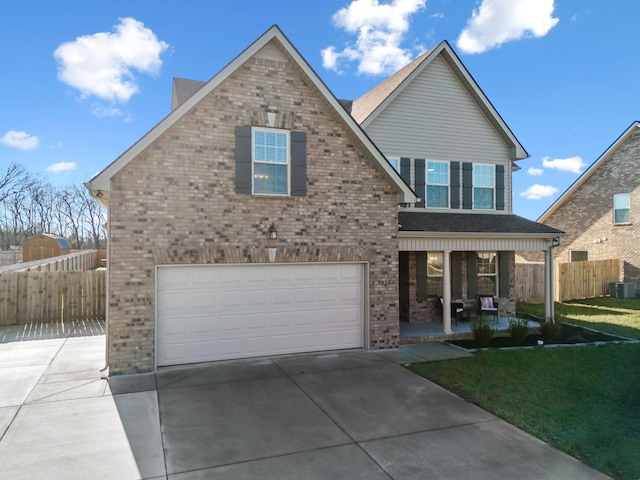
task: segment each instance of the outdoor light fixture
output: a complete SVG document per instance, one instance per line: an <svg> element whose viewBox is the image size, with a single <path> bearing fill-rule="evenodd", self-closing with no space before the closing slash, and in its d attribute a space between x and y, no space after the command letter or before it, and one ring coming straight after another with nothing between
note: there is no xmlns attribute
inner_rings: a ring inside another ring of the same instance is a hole
<svg viewBox="0 0 640 480"><path fill-rule="evenodd" d="M272 223L268 230L270 239L277 239L277 230L273 222Z"/></svg>

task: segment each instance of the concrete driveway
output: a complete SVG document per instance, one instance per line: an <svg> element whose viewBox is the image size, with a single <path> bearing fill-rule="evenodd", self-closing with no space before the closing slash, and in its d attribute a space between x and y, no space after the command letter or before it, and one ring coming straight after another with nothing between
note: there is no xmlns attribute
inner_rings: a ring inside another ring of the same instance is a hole
<svg viewBox="0 0 640 480"><path fill-rule="evenodd" d="M104 378L100 370L104 365L104 331L101 323L82 322L75 325L0 329L0 478L23 479L255 479L464 479L595 479L607 477L438 386L407 371L397 363L462 356L467 354L438 343L383 352L354 351L268 358L163 369L154 374Z"/></svg>

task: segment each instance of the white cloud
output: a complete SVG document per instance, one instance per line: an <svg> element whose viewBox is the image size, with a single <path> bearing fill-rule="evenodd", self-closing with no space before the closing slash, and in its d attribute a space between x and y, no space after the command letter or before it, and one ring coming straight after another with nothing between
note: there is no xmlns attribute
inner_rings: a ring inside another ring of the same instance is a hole
<svg viewBox="0 0 640 480"><path fill-rule="evenodd" d="M558 23L559 19L552 16L555 7L554 0L482 0L479 8L473 11L472 16L468 21L457 40L457 47L464 53L472 54L484 52L508 42L530 36L537 37L544 37Z"/></svg>
<svg viewBox="0 0 640 480"><path fill-rule="evenodd" d="M545 157L542 159L543 167L578 174L582 173L582 169L587 165L580 156L575 156L570 158L562 159L550 159L550 157Z"/></svg>
<svg viewBox="0 0 640 480"><path fill-rule="evenodd" d="M124 18L114 27L115 33L102 32L79 37L74 41L61 44L53 53L58 63L58 80L80 91L83 99L92 96L113 102L127 102L131 96L139 91L137 81L133 71L150 74L158 74L162 64L160 56L168 47L167 43L159 40L155 34L142 23L132 18Z"/></svg>
<svg viewBox="0 0 640 480"><path fill-rule="evenodd" d="M30 135L23 131L10 130L5 135L0 138L0 143L10 147L17 148L23 150L32 150L38 147L40 142L37 136Z"/></svg>
<svg viewBox="0 0 640 480"><path fill-rule="evenodd" d="M92 107L91 113L95 116L99 118L118 117L123 116L123 112L119 109L114 107L107 107L97 104Z"/></svg>
<svg viewBox="0 0 640 480"><path fill-rule="evenodd" d="M530 167L527 172L529 175L534 176L539 176L543 174L544 172L544 170L539 168L531 167Z"/></svg>
<svg viewBox="0 0 640 480"><path fill-rule="evenodd" d="M73 170L77 167L75 162L59 162L49 166L46 170L47 172L56 173L60 173Z"/></svg>
<svg viewBox="0 0 640 480"><path fill-rule="evenodd" d="M343 50L339 51L333 45L322 50L323 66L328 69L341 72L340 65L344 62L358 62L358 74L379 75L393 73L411 61L413 57L412 51L400 46L410 26L410 17L425 7L426 0L393 0L389 3L382 4L377 0L353 0L348 6L335 13L332 18L334 25L351 34L358 34L355 43L346 46Z"/></svg>
<svg viewBox="0 0 640 480"><path fill-rule="evenodd" d="M520 196L530 200L538 200L549 197L555 194L559 190L553 186L549 186L534 184L524 191L520 193Z"/></svg>

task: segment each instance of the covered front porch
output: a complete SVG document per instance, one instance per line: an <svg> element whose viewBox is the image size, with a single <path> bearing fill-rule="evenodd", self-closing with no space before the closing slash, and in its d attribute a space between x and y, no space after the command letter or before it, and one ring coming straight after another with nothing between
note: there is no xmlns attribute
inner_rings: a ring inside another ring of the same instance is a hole
<svg viewBox="0 0 640 480"><path fill-rule="evenodd" d="M430 338L470 334L470 320L479 314L480 297L490 295L497 304L498 330L507 329L508 319L516 316L515 252L537 250L545 253L545 318L553 318L553 249L558 245L563 232L512 214L438 213L410 209L399 213L399 277L401 342L406 338ZM455 310L464 307L466 322L462 322Z"/></svg>

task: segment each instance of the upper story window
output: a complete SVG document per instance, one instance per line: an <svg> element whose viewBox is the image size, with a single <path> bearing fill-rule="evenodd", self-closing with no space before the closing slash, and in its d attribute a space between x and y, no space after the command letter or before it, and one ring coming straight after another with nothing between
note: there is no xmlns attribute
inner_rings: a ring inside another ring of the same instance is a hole
<svg viewBox="0 0 640 480"><path fill-rule="evenodd" d="M397 157L387 157L387 159L394 169L399 172L400 170L400 159Z"/></svg>
<svg viewBox="0 0 640 480"><path fill-rule="evenodd" d="M616 194L613 196L614 220L614 224L625 224L630 223L630 193L624 193L620 194Z"/></svg>
<svg viewBox="0 0 640 480"><path fill-rule="evenodd" d="M495 190L495 166L487 164L473 164L473 209L495 209L495 204L494 194Z"/></svg>
<svg viewBox="0 0 640 480"><path fill-rule="evenodd" d="M428 161L426 165L427 172L425 185L426 191L425 195L426 201L426 207L445 208L449 208L449 164L445 162Z"/></svg>
<svg viewBox="0 0 640 480"><path fill-rule="evenodd" d="M252 133L252 154L253 176L253 194L279 195L289 195L289 132L280 130L253 128Z"/></svg>

